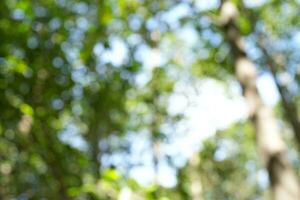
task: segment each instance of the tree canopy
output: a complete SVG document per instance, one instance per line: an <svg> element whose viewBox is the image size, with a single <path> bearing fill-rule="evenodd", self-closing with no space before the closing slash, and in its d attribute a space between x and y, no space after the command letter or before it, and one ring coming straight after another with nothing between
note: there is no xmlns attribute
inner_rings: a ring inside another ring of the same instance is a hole
<svg viewBox="0 0 300 200"><path fill-rule="evenodd" d="M299 65L300 31L300 2L296 0L281 1L277 0L183 0L113 0L109 1L97 0L1 0L0 5L0 157L0 199L76 199L80 200L101 199L159 199L164 200L189 199L193 200L210 199L300 199L300 189L298 184L300 135L299 104L300 69ZM222 114L216 105L212 110L205 109L205 101L195 98L202 95L201 89L210 82L216 83L208 89L212 94L207 103L222 101L216 95L219 84L225 91L226 100L221 107L229 107L236 96L241 99L244 110L237 108L240 117L226 124L226 116L230 117L234 111ZM216 130L194 130L189 121L194 112L195 126L209 127L214 126ZM270 78L271 86L258 83L266 77ZM225 117L209 119L211 112ZM192 131L195 137L190 142L186 139ZM193 104L204 104L197 111ZM273 86L275 94L270 92Z"/></svg>

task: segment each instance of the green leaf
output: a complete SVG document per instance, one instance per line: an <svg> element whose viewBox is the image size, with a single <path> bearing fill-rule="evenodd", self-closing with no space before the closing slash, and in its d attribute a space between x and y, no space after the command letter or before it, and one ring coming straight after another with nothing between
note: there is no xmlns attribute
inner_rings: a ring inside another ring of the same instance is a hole
<svg viewBox="0 0 300 200"><path fill-rule="evenodd" d="M120 176L117 171L113 169L108 169L110 170L106 170L103 175L104 178L111 181L116 181L120 179Z"/></svg>
<svg viewBox="0 0 300 200"><path fill-rule="evenodd" d="M28 104L22 103L20 106L20 111L25 114L31 116L33 116L34 112L33 108L29 105Z"/></svg>

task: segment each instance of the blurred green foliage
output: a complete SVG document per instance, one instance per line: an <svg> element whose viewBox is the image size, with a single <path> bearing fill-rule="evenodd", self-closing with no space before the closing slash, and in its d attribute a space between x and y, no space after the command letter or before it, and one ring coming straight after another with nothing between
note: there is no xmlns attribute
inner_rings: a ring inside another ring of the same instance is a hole
<svg viewBox="0 0 300 200"><path fill-rule="evenodd" d="M91 0L46 0L42 1L18 0L1 0L0 5L0 185L0 199L102 199L158 199L162 200L195 199L191 190L191 176L195 173L199 175L204 199L257 199L265 195L255 176L261 168L253 142L254 138L252 130L247 123L241 123L221 132L204 142L198 156L201 162L196 166L186 165L177 170L177 186L173 188L162 187L157 182L147 186L142 186L113 164L109 166L103 162L103 156L119 152L130 152L130 146L124 142L127 135L133 132L138 138L141 131L147 130L150 134L154 163L158 164L163 156L155 152L156 145L171 140L170 135L166 134L163 127L167 124L175 130L176 123L182 119L181 115L169 115L168 108L169 100L177 81L181 80L193 84L194 79L209 77L226 81L231 80L233 74L232 59L228 45L222 38L222 34L209 18L217 13L217 7L207 11L197 10L196 1L120 0L103 1ZM289 36L299 30L299 5L294 1L270 1L257 8L246 8L235 23L256 51L255 44L259 37L268 38L274 54L279 53L284 54L289 60L290 67L280 71L287 71L293 78L293 86L287 87L292 99L299 102L299 57L295 56L295 52L299 47L281 48L280 44L290 44ZM191 26L200 41L189 45L178 35L178 30ZM146 67L143 59L156 60L149 55L156 50L164 53L165 59ZM177 11L170 11L178 5L183 5L189 8L189 12L177 20L172 21ZM106 141L115 136L125 143L111 145ZM265 63L263 56L253 55L258 64ZM227 152L226 157L221 159L215 156L221 151ZM237 1L238 5L242 7L241 1ZM260 68L264 73L267 68Z"/></svg>

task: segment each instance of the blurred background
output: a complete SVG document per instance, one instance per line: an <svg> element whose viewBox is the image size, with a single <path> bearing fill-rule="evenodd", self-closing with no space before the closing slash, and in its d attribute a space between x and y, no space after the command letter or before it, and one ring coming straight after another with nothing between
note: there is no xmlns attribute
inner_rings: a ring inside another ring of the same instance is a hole
<svg viewBox="0 0 300 200"><path fill-rule="evenodd" d="M298 109L300 100L299 88L300 80L300 0L236 0L230 1L216 0L19 0L0 0L0 199L7 200L47 199L52 200L95 200L146 200L256 199L276 199L273 194L274 176L283 176L280 171L272 171L258 140L257 113L253 113L247 94L248 84L236 77L237 61L240 55L251 61L256 70L254 87L261 104L272 109L274 122L283 143L287 167L298 180L300 170L299 163L300 126ZM266 140L266 146L275 145Z"/></svg>

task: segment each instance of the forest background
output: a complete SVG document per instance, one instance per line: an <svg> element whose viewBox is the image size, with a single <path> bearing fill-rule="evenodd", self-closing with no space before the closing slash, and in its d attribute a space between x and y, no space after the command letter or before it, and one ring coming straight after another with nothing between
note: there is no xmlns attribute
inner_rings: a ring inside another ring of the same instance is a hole
<svg viewBox="0 0 300 200"><path fill-rule="evenodd" d="M51 199L95 199L99 200L116 199L120 200L149 199L171 200L182 199L300 199L299 172L300 123L299 118L300 54L300 0L294 0L124 0L1 0L0 6L0 199Z"/></svg>

